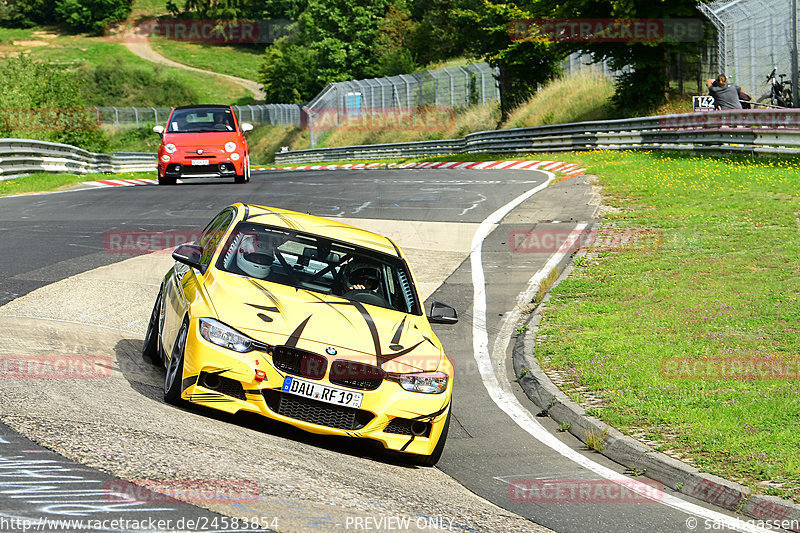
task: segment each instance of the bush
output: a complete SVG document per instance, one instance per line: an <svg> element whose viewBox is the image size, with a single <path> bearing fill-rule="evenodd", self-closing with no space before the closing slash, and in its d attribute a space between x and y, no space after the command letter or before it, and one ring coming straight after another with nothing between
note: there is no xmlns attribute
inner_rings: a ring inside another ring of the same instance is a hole
<svg viewBox="0 0 800 533"><path fill-rule="evenodd" d="M106 128L105 131L109 139L108 152L157 152L162 139L152 131L152 127L156 124L148 123L139 128Z"/></svg>
<svg viewBox="0 0 800 533"><path fill-rule="evenodd" d="M108 22L124 20L131 14L133 0L57 0L55 8L56 22L61 23L75 30L101 33Z"/></svg>
<svg viewBox="0 0 800 533"><path fill-rule="evenodd" d="M0 137L13 137L42 140L70 144L92 151L104 151L108 142L100 129L95 113L86 109L86 104L82 96L79 77L74 73L54 65L34 62L25 55L0 62Z"/></svg>
<svg viewBox="0 0 800 533"><path fill-rule="evenodd" d="M108 22L127 19L131 12L133 0L5 0L0 3L0 26L11 27L31 27L37 25L63 25L75 31L83 31L101 34Z"/></svg>
<svg viewBox="0 0 800 533"><path fill-rule="evenodd" d="M38 24L47 23L51 23L55 20L54 7L54 3L50 0L6 0L0 2L0 26L25 28L32 27Z"/></svg>
<svg viewBox="0 0 800 533"><path fill-rule="evenodd" d="M117 57L94 68L85 67L80 73L83 78L84 96L89 106L144 106L165 107L195 103L201 98L194 87L182 83L170 76L158 64L153 68L144 68L130 67L121 58Z"/></svg>

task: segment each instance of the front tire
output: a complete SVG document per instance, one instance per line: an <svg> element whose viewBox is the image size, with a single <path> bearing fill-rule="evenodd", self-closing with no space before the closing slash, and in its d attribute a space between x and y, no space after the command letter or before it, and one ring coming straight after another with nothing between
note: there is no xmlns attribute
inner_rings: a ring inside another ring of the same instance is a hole
<svg viewBox="0 0 800 533"><path fill-rule="evenodd" d="M161 185L175 185L177 180L175 177L159 177L158 180L158 184Z"/></svg>
<svg viewBox="0 0 800 533"><path fill-rule="evenodd" d="M178 334L173 352L168 364L165 378L164 391L164 400L168 403L174 405L180 405L183 403L181 399L184 361L184 355L189 326L185 320Z"/></svg>
<svg viewBox="0 0 800 533"><path fill-rule="evenodd" d="M243 168L243 174L235 176L235 183L240 184L246 183L250 182L250 164L249 155L245 157Z"/></svg>
<svg viewBox="0 0 800 533"><path fill-rule="evenodd" d="M162 297L162 290L159 290L148 324L142 351L142 356L143 360L155 366L162 366L163 362L159 340L160 334L160 324Z"/></svg>

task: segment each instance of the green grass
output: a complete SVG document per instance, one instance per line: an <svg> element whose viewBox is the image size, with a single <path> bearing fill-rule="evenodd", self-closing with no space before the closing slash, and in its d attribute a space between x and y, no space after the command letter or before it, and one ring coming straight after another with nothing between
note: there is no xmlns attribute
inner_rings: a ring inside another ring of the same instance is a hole
<svg viewBox="0 0 800 533"><path fill-rule="evenodd" d="M66 174L38 173L7 180L0 181L0 196L61 190L82 182L105 179L134 178L153 178L154 172L140 172L120 174L101 173L84 175Z"/></svg>
<svg viewBox="0 0 800 533"><path fill-rule="evenodd" d="M78 68L82 65L95 66L107 63L115 58L120 58L127 66L150 70L160 70L180 84L191 86L197 91L199 101L190 103L252 103L252 94L241 86L227 80L177 68L157 65L140 58L129 51L121 43L108 41L103 37L61 34L51 38L39 38L34 30L13 30L0 28L0 56L8 54L28 53L32 58L43 61L74 65ZM39 41L47 44L40 46L10 44L12 40ZM139 102L119 102L123 106L134 106Z"/></svg>
<svg viewBox="0 0 800 533"><path fill-rule="evenodd" d="M608 203L621 210L607 218L605 233L635 235L635 240L623 245L589 249L596 254L555 290L540 327L547 340L535 350L542 365L568 372L576 386L583 386L606 400L595 414L627 434L645 434L669 449L688 455L700 469L748 484L755 490L800 499L800 386L797 379L764 379L762 374L732 378L713 373L709 376L679 379L664 367L669 361L727 358L800 364L800 262L800 194L798 161L756 160L610 151L552 156L581 164L600 177Z"/></svg>
<svg viewBox="0 0 800 533"><path fill-rule="evenodd" d="M109 141L107 152L111 153L118 152L148 152L153 153L157 152L161 142L161 137L152 131L154 124L147 124L140 128L122 128L102 127Z"/></svg>
<svg viewBox="0 0 800 533"><path fill-rule="evenodd" d="M34 39L33 35L34 29L1 28L0 31L0 46L9 47L13 46L13 41L18 40L32 40Z"/></svg>
<svg viewBox="0 0 800 533"><path fill-rule="evenodd" d="M185 65L255 81L259 79L258 72L264 53L265 44L255 45L233 45L209 44L174 41L159 39L151 39L151 47L164 57Z"/></svg>
<svg viewBox="0 0 800 533"><path fill-rule="evenodd" d="M139 18L148 17L164 14L168 12L166 6L168 0L134 0L132 7L131 19L135 19ZM180 0L175 2L179 7L183 7L184 1Z"/></svg>

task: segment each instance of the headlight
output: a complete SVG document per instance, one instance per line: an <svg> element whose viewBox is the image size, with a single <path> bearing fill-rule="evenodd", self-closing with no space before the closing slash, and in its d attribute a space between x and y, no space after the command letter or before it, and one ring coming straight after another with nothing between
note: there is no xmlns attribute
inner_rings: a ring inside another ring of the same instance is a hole
<svg viewBox="0 0 800 533"><path fill-rule="evenodd" d="M230 159L233 161L237 161L239 158L240 157L238 153L234 153L230 155Z"/></svg>
<svg viewBox="0 0 800 533"><path fill-rule="evenodd" d="M397 380L404 390L429 394L438 394L446 391L448 380L448 376L442 372L425 372L421 373L401 374L394 374L392 377Z"/></svg>
<svg viewBox="0 0 800 533"><path fill-rule="evenodd" d="M170 156L166 154L164 154L163 156L162 154L161 160L164 162L169 162L170 160Z"/></svg>
<svg viewBox="0 0 800 533"><path fill-rule="evenodd" d="M170 154L174 153L177 149L175 145L171 143L167 144L166 144L164 148L166 152Z"/></svg>
<svg viewBox="0 0 800 533"><path fill-rule="evenodd" d="M235 151L237 147L237 145L233 142L229 142L225 144L224 149L225 147L226 152L230 153Z"/></svg>
<svg viewBox="0 0 800 533"><path fill-rule="evenodd" d="M218 321L207 318L202 318L199 320L200 326L200 334L207 341L222 347L241 353L250 352L253 348L253 340Z"/></svg>

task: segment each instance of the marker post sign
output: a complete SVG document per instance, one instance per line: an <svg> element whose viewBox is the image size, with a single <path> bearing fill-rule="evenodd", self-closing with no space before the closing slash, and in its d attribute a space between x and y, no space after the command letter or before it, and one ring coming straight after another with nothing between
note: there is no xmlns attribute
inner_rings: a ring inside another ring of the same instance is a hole
<svg viewBox="0 0 800 533"><path fill-rule="evenodd" d="M693 106L694 112L704 112L713 111L715 108L715 100L713 96L707 95L702 95L698 96L693 96Z"/></svg>

